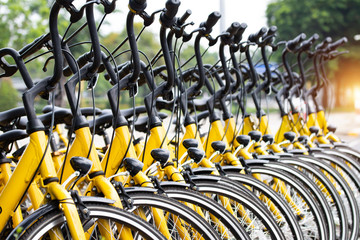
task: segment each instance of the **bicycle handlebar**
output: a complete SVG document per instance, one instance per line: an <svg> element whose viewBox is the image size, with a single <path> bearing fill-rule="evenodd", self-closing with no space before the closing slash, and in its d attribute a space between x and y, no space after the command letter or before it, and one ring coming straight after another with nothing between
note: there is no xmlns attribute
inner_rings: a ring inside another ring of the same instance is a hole
<svg viewBox="0 0 360 240"><path fill-rule="evenodd" d="M5 71L5 73L0 75L0 77L7 77L11 76L16 73L17 70L19 70L24 82L28 89L29 89L34 86L31 78L20 55L17 51L11 48L2 48L4 49L0 49L0 65ZM14 60L16 64L17 65L9 65L3 57L5 56L7 55L11 56Z"/></svg>
<svg viewBox="0 0 360 240"><path fill-rule="evenodd" d="M21 49L20 48L19 53L23 59L24 59L41 49L43 45L51 39L50 34L50 33L46 34L45 34L35 39L33 42L26 45Z"/></svg>
<svg viewBox="0 0 360 240"><path fill-rule="evenodd" d="M268 29L267 33L262 37L265 37L273 35L277 32L277 27L276 26L272 26Z"/></svg>
<svg viewBox="0 0 360 240"><path fill-rule="evenodd" d="M147 7L147 5L146 0L130 0L129 3L129 5L130 9L134 10L136 13L141 12Z"/></svg>
<svg viewBox="0 0 360 240"><path fill-rule="evenodd" d="M276 30L277 32L277 27L275 26L271 26L268 30L262 37L262 41L257 44L261 46L261 47L266 46L272 44L275 38Z"/></svg>
<svg viewBox="0 0 360 240"><path fill-rule="evenodd" d="M187 10L186 10L184 14L179 18L178 17L177 24L177 25L181 26L181 24L182 26L189 17L192 13L193 12L189 9Z"/></svg>
<svg viewBox="0 0 360 240"><path fill-rule="evenodd" d="M342 38L328 45L327 48L328 52L334 51L335 49L344 44L348 42L348 39L345 37Z"/></svg>
<svg viewBox="0 0 360 240"><path fill-rule="evenodd" d="M178 0L167 0L165 7L165 11L161 13L160 18L161 23L167 27L168 28L170 28L175 22L175 16L177 13L180 3L180 1Z"/></svg>
<svg viewBox="0 0 360 240"><path fill-rule="evenodd" d="M230 34L226 37L231 38L236 34L240 27L241 26L240 23L236 22L233 22L230 27L229 26L227 30L225 31Z"/></svg>
<svg viewBox="0 0 360 240"><path fill-rule="evenodd" d="M249 35L248 40L251 42L258 43L260 38L267 32L267 29L264 27L262 27L257 33L251 34Z"/></svg>
<svg viewBox="0 0 360 240"><path fill-rule="evenodd" d="M315 50L318 50L326 48L332 40L332 38L330 37L326 37L322 42L317 45L316 44Z"/></svg>
<svg viewBox="0 0 360 240"><path fill-rule="evenodd" d="M315 33L315 34L308 39L303 41L297 51L299 52L308 51L312 45L313 45L315 41L319 39L319 35Z"/></svg>
<svg viewBox="0 0 360 240"><path fill-rule="evenodd" d="M286 43L286 46L287 50L291 52L295 50L298 45L303 41L305 40L306 36L304 33L302 33L300 34L292 40L291 40Z"/></svg>
<svg viewBox="0 0 360 240"><path fill-rule="evenodd" d="M234 41L235 43L239 43L241 41L242 37L242 36L244 32L247 27L247 24L245 23L241 23L239 28L235 35L234 36Z"/></svg>
<svg viewBox="0 0 360 240"><path fill-rule="evenodd" d="M209 15L207 20L206 21L201 23L200 26L205 28L204 34L210 34L212 32L212 28L218 21L221 17L221 16L220 12L214 11L216 12L213 12Z"/></svg>

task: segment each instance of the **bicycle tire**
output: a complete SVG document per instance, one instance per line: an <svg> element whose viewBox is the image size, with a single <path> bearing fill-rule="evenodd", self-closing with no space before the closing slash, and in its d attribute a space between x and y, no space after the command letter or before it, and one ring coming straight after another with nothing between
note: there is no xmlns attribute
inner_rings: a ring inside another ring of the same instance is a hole
<svg viewBox="0 0 360 240"><path fill-rule="evenodd" d="M189 203L200 207L204 211L216 217L218 221L219 221L226 227L227 227L232 234L236 239L250 239L250 238L238 221L225 208L218 203L211 199L196 191L188 189L176 187L163 187L164 190L167 196L178 201Z"/></svg>
<svg viewBox="0 0 360 240"><path fill-rule="evenodd" d="M267 206L269 206L267 201L271 201L271 204L275 205L276 209L280 211L283 218L285 218L286 222L282 221L281 223L279 220L279 224L282 225L288 224L290 231L288 235L284 233L288 240L289 239L303 239L303 234L299 224L293 213L291 209L288 205L274 190L264 183L252 177L253 176L237 173L230 173L225 176L233 181L235 181L247 187L250 187L257 196L260 197L263 195L268 199L262 202ZM281 227L282 231L284 232L283 227ZM273 217L276 218L276 216Z"/></svg>
<svg viewBox="0 0 360 240"><path fill-rule="evenodd" d="M349 211L352 222L349 222L349 226L351 227L351 231L349 239L357 239L359 232L358 224L360 220L359 212L359 208L355 197L352 191L346 182L340 174L340 173L327 163L326 162L312 156L298 156L298 159L314 165L327 172L336 182L337 187L340 187L344 194L342 195L343 199L345 197L347 202L350 209L350 211Z"/></svg>
<svg viewBox="0 0 360 240"><path fill-rule="evenodd" d="M276 162L270 162L267 166L273 169L275 168L291 174L293 178L294 178L301 182L314 198L322 212L325 221L324 222L327 226L327 232L329 239L336 239L335 222L329 205L324 195L323 194L311 179L302 172L292 166L284 163Z"/></svg>
<svg viewBox="0 0 360 240"><path fill-rule="evenodd" d="M219 201L219 197L222 196L227 198L231 201L232 205L230 207L235 207L236 212L239 205L245 207L247 216L254 216L253 221L256 219L261 222L254 227L247 224L241 216L237 219L242 223L252 239L258 239L270 237L269 239L286 239L281 230L273 218L269 215L268 211L263 204L258 202L258 199L254 196L250 196L249 194L245 194L245 191L239 191L239 189L230 186L226 183L192 179L196 185L197 191L198 191L204 194L211 194L213 198ZM264 228L260 225L263 224Z"/></svg>
<svg viewBox="0 0 360 240"><path fill-rule="evenodd" d="M138 234L143 237L138 239L154 239L165 240L166 238L150 225L140 218L132 214L121 209L104 204L97 203L95 204L86 204L86 206L89 211L90 220L81 219L84 226L85 226L84 231L92 230L88 239L102 239L103 236L98 236L96 230L96 225L93 229L93 224L99 221L94 220L102 219L110 221L110 220L127 227L131 229L133 234ZM48 239L49 235L47 234L55 227L61 227L62 229L61 233L63 234L67 232L66 220L63 213L59 210L55 211L52 211L41 218L30 227L25 232L18 240L26 240L30 239L34 240L39 239ZM66 236L70 238L58 238L61 239L71 239L71 236Z"/></svg>
<svg viewBox="0 0 360 240"><path fill-rule="evenodd" d="M139 211L146 211L146 216L153 220L149 208L154 208L163 210L165 214L169 213L183 221L185 225L190 228L194 228L197 232L192 235L196 238L191 239L199 239L195 236L199 235L206 239L211 240L211 239L216 240L221 239L219 235L210 225L210 224L193 210L186 206L173 199L153 193L139 192L126 193L131 197L133 206L132 212ZM178 229L173 228L174 232L170 232L172 239L180 239L176 237L178 237L181 233L176 232ZM174 226L175 224L171 222L166 224ZM171 220L171 217L168 217L169 221ZM155 224L154 220L152 224Z"/></svg>
<svg viewBox="0 0 360 240"><path fill-rule="evenodd" d="M297 207L301 206L303 208L302 213L302 219L300 224L304 229L312 227L312 231L308 231L308 235L303 236L307 239L317 238L322 240L329 239L326 229L325 220L324 221L322 210L319 209L318 204L313 198L308 190L296 179L292 176L288 174L284 174L284 172L279 170L268 167L264 166L251 166L251 174L257 173L263 176L267 176L272 179L280 179L281 181L286 183L287 190L286 195L290 194L293 199L296 197L297 204L296 205ZM272 184L270 180L268 184ZM308 214L312 214L311 216Z"/></svg>
<svg viewBox="0 0 360 240"><path fill-rule="evenodd" d="M318 168L313 165L307 163L297 158L283 158L279 161L299 168L305 173L313 177L314 182L321 183L316 185L321 187L322 192L326 192L330 195L330 199L328 199L333 208L336 208L337 213L335 222L341 227L336 228L337 232L337 239L347 240L349 236L348 223L348 218L344 204L339 194L334 186L330 181Z"/></svg>

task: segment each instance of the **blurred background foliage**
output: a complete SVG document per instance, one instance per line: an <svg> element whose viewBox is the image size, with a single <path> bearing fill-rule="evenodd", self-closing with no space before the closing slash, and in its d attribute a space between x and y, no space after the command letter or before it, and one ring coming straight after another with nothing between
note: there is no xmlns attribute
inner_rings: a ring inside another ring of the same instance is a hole
<svg viewBox="0 0 360 240"><path fill-rule="evenodd" d="M328 76L333 84L332 93L328 88L328 93L324 94L324 103L329 102L329 99L335 99L335 107L353 107L360 95L360 30L359 26L360 22L360 0L273 0L267 7L266 13L268 25L274 25L278 27L278 40L291 39L303 32L310 38L316 32L320 37L318 43L326 37L331 37L334 42L343 37L347 37L348 41L339 51L349 50L349 52L331 61L327 64Z"/></svg>
<svg viewBox="0 0 360 240"><path fill-rule="evenodd" d="M349 50L348 54L343 55L326 66L329 71L329 77L334 84L335 96L323 95L328 98L336 98L336 106L348 107L353 104L355 96L360 94L360 41L355 41L354 36L360 34L359 24L360 20L360 0L274 0L268 5L266 13L268 24L278 26L278 36L277 41L292 39L303 31L309 37L315 33L319 34L321 40L330 35L334 41L344 36L350 40L341 50ZM0 48L11 47L18 50L38 37L48 32L48 19L50 7L52 0L0 0L0 27L1 31ZM0 84L0 92L5 94L0 95L0 112L20 104L20 93L25 90L18 73L10 79L2 80ZM43 55L32 61L33 55L26 60L28 69L35 82L51 74L52 61L46 61L52 54L46 54L46 50L42 50ZM149 59L141 56L142 60L147 64L148 59L151 60L158 53L160 46L157 32L146 29L138 40L139 49L145 52ZM126 30L123 23L111 23L105 18L104 24L117 24L119 28L109 33L99 32L101 42L111 53L126 37ZM76 58L90 50L89 37L86 26L75 38L68 42L73 54ZM110 84L101 73L95 91L96 106L102 108L109 107L106 95L107 90L111 88ZM185 43L179 52L180 62L184 63L188 59L192 57L194 53L192 43ZM125 51L130 48L126 44L113 55L123 53L116 58L116 64L120 64L130 60L131 56ZM60 34L64 34L69 25L69 16L64 9L60 15L59 24ZM64 78L57 92L56 105L67 106L64 90L60 88L67 79ZM216 49L208 52L204 55L204 63L215 63L218 59ZM79 23L71 25L65 39L86 22L83 18ZM89 91L83 91L82 106L91 104ZM135 99L140 105L143 98L149 91L145 88L140 88L139 97ZM121 103L123 107L131 106L129 96L121 96ZM99 23L103 15L103 9L99 5L97 13ZM39 99L37 107L39 111L47 102ZM136 33L140 32L143 26L141 22L135 24ZM274 61L280 61L280 53L276 53L270 60ZM196 65L195 58L185 68ZM16 92L14 88L20 90L18 95L9 92ZM163 64L162 58L156 66ZM352 98L343 98L351 94ZM86 84L82 84L85 90ZM106 53L106 49L101 49ZM46 68L43 63L47 63Z"/></svg>
<svg viewBox="0 0 360 240"><path fill-rule="evenodd" d="M48 32L48 20L50 8L52 0L0 0L0 28L2 32L2 36L0 39L0 48L9 47L19 50L27 44L31 43L34 39ZM112 27L113 31L109 33L103 33L100 28L99 34L100 42L105 48L102 49L104 53L108 55L107 51L112 52L127 36L125 26L125 19L122 19L123 24L109 22L106 18L102 25L115 24L119 29ZM46 61L52 54L46 54L46 50L42 50L38 53L44 55L32 60L36 56L32 56L26 59L27 67L34 81L38 81L43 78L51 74L52 65L52 61ZM140 59L147 64L160 51L160 46L158 34L146 29L142 33L138 43L138 49L146 53L147 59L142 54ZM86 26L79 34L68 42L68 44L74 57L77 58L86 52L90 51L89 36ZM108 108L109 104L106 95L107 90L111 89L111 85L101 73L95 89L95 103L98 108ZM58 24L60 34L64 34L69 29L64 39L68 37L85 23L85 17L75 24L69 25L69 14L63 10L59 16ZM12 77L12 80L0 85L0 87L15 92L14 88L19 89L20 93L16 96L20 96L21 92L25 91L25 86L22 82L18 73ZM127 43L113 55L117 56L115 60L117 65L130 60L132 55L126 51L130 48ZM56 91L56 106L66 106L67 104L64 90L62 86L67 79L64 78ZM191 43L183 46L179 57L181 62L184 62L195 54ZM19 103L20 98L5 98L3 94L0 101L11 101L12 105L1 105L0 110L1 111L11 108ZM91 105L91 91L83 91L82 106L86 106ZM204 55L204 62L213 63L217 60L217 53L208 53ZM144 88L139 88L139 98L136 98L137 104L142 104L143 98L149 92ZM120 101L122 107L128 107L132 105L129 96L121 96ZM98 24L103 16L103 7L98 5L96 15ZM37 106L37 111L40 112L43 106L47 104L46 100L38 99ZM135 33L139 34L143 26L142 21L135 23ZM155 66L164 64L161 57ZM195 60L193 59L187 66L195 66ZM12 63L11 59L5 58L8 62ZM85 84L81 87L85 90Z"/></svg>

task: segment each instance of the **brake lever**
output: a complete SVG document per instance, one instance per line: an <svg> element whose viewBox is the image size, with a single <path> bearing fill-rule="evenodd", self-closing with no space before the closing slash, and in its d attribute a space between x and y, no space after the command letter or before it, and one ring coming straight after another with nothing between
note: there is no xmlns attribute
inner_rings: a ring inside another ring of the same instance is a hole
<svg viewBox="0 0 360 240"><path fill-rule="evenodd" d="M116 0L114 0L111 2L110 2L107 0L100 0L100 2L104 7L104 11L106 14L110 14L111 13L115 10L116 6Z"/></svg>
<svg viewBox="0 0 360 240"><path fill-rule="evenodd" d="M71 16L70 17L70 21L71 23L75 23L80 20L83 16L85 8L90 5L95 3L96 4L101 4L101 1L99 0L95 0L87 2L86 2L78 11L75 6L71 3L64 5L65 9L69 12Z"/></svg>
<svg viewBox="0 0 360 240"><path fill-rule="evenodd" d="M166 9L164 8L162 9L160 9L154 12L150 15L149 15L144 11L142 11L139 15L144 21L144 23L143 23L145 27L150 26L154 21L156 13L157 14L163 12L165 12Z"/></svg>
<svg viewBox="0 0 360 240"><path fill-rule="evenodd" d="M185 32L183 34L183 42L188 42L192 37L194 33L204 31L207 29L205 27L201 27L196 29L195 29L191 32L188 34Z"/></svg>
<svg viewBox="0 0 360 240"><path fill-rule="evenodd" d="M0 68L5 72L0 74L0 78L3 77L9 77L13 75L17 72L18 68L16 65L11 65L6 61L4 57L1 57L0 60Z"/></svg>
<svg viewBox="0 0 360 240"><path fill-rule="evenodd" d="M220 34L215 38L211 38L213 37L210 35L206 37L209 41L209 46L212 46L216 44L219 38L229 36L230 34L229 32L225 32Z"/></svg>

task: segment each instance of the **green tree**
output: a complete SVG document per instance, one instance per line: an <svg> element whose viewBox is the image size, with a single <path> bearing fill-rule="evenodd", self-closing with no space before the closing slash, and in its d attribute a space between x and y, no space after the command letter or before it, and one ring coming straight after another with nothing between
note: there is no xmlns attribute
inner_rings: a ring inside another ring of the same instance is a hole
<svg viewBox="0 0 360 240"><path fill-rule="evenodd" d="M276 0L268 5L266 13L267 19L269 25L276 25L278 28L278 35L280 39L286 40L294 37L300 33L303 32L310 36L315 33L317 33L323 38L329 36L335 40L344 36L348 38L351 44L358 44L354 39L354 35L359 34L360 32L358 25L360 21L360 0L304 0L300 1L294 0Z"/></svg>
<svg viewBox="0 0 360 240"><path fill-rule="evenodd" d="M0 48L6 47L10 46L16 49L19 49L25 45L23 44L29 43L35 38L47 32L48 26L49 6L47 0L0 0L0 28L2 32L0 40Z"/></svg>
<svg viewBox="0 0 360 240"><path fill-rule="evenodd" d="M12 80L8 78L6 79L2 79L0 82L0 111L3 111L16 107L18 102L20 99L19 93L16 90L13 86L11 81Z"/></svg>
<svg viewBox="0 0 360 240"><path fill-rule="evenodd" d="M300 1L294 0L275 0L268 5L266 13L268 25L274 25L278 27L278 40L288 40L293 38L303 32L309 37L315 33L319 34L321 40L326 37L330 36L334 41L343 37L347 37L349 42L342 48L350 50L350 54L344 55L332 61L326 66L328 71L328 76L334 84L335 88L336 106L343 105L343 99L347 88L353 88L357 84L355 79L349 79L348 72L352 72L352 76L356 75L359 76L360 72L359 68L353 68L360 65L360 41L356 41L354 38L355 35L360 34L359 26L360 18L360 0L304 0ZM325 98L328 95L324 94Z"/></svg>

